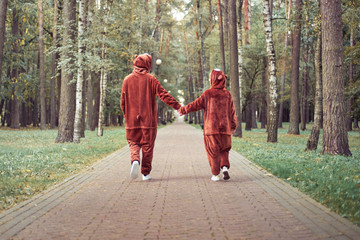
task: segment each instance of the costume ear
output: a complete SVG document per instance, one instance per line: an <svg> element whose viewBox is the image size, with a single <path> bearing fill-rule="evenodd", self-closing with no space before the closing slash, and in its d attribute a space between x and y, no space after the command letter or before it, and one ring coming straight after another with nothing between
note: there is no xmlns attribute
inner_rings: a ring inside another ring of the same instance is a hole
<svg viewBox="0 0 360 240"><path fill-rule="evenodd" d="M218 78L218 80L221 80L223 77L221 74Z"/></svg>

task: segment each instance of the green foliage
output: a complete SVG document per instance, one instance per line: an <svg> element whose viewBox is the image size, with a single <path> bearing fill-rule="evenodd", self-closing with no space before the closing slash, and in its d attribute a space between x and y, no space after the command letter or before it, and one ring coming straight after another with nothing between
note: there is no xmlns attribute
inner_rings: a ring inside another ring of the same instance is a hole
<svg viewBox="0 0 360 240"><path fill-rule="evenodd" d="M359 132L349 132L349 136L350 148L354 157L324 155L321 154L322 138L321 134L317 152L305 152L304 150L310 131L305 131L298 135L291 135L287 134L287 129L280 129L279 134L278 143L267 143L267 135L264 129L258 129L243 132L243 138L233 138L233 150L237 151L245 157L278 177L283 179L287 182L339 214L347 218L357 224L360 224L360 140Z"/></svg>
<svg viewBox="0 0 360 240"><path fill-rule="evenodd" d="M82 139L80 144L67 143L61 144L56 144L54 140L57 134L57 130L52 130L42 131L38 130L18 131L1 130L0 136L0 211L9 208L15 204L27 199L54 184L84 169L100 159L126 145L125 132L124 128L109 128L104 131L104 136L98 138L95 132L85 131L86 138Z"/></svg>

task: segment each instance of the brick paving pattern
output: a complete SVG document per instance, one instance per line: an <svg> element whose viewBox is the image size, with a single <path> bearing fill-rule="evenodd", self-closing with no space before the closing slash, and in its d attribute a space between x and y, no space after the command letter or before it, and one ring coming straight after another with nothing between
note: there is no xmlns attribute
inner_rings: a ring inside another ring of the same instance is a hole
<svg viewBox="0 0 360 240"><path fill-rule="evenodd" d="M213 239L356 239L360 239L360 228L332 212L285 183L250 162L239 154L232 151L230 155L230 180L215 182L210 181L211 174L204 147L202 131L178 121L173 124L159 130L154 152L153 169L151 173L152 180L143 182L140 175L135 181L129 178L130 162L128 147L123 148L103 159L84 172L71 177L65 181L25 202L5 212L0 215L0 239Z"/></svg>

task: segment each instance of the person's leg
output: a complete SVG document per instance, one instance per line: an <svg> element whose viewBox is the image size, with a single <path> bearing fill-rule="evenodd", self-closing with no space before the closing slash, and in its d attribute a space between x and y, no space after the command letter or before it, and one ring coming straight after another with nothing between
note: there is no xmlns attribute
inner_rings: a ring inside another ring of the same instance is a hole
<svg viewBox="0 0 360 240"><path fill-rule="evenodd" d="M134 161L138 161L140 164L140 152L141 146L133 142L128 140L129 147L130 153L131 165L133 162Z"/></svg>
<svg viewBox="0 0 360 240"><path fill-rule="evenodd" d="M230 167L229 156L229 152L231 148L231 136L227 135L221 135L221 142L222 148L220 154L220 164L221 168L223 171L223 176L224 180L226 180L230 179L229 173L228 171Z"/></svg>
<svg viewBox="0 0 360 240"><path fill-rule="evenodd" d="M142 146L142 158L141 169L141 173L145 176L149 175L152 169L152 164L153 154L155 142L157 131L157 129L144 129L143 131ZM145 180L149 180L144 178L143 178Z"/></svg>
<svg viewBox="0 0 360 240"><path fill-rule="evenodd" d="M131 165L130 177L134 179L136 179L138 175L140 160L140 150L141 146L133 142L128 140L129 147L130 151Z"/></svg>
<svg viewBox="0 0 360 240"><path fill-rule="evenodd" d="M208 159L212 174L215 176L217 176L220 172L220 158L218 146L216 142L216 138L215 135L207 135L205 136L204 137L204 142L205 148L208 158Z"/></svg>

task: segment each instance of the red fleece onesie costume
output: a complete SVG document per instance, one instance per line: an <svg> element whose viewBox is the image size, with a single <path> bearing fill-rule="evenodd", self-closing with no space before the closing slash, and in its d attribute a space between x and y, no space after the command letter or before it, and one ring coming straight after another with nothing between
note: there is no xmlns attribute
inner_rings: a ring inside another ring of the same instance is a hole
<svg viewBox="0 0 360 240"><path fill-rule="evenodd" d="M229 91L225 89L226 83L226 76L222 71L212 70L210 77L211 88L207 90L197 99L193 102L183 107L178 111L182 114L185 114L203 109L204 109L204 143L212 173L216 177L220 172L220 168L226 167L230 169L230 165L228 156L232 145L231 140L231 134L236 128L237 119L236 116L232 97Z"/></svg>
<svg viewBox="0 0 360 240"><path fill-rule="evenodd" d="M157 132L157 119L156 96L158 96L163 102L177 110L182 106L165 90L154 76L148 73L151 67L152 59L150 55L145 54L136 57L133 63L134 69L132 73L124 79L121 97L121 107L125 117L126 136L130 148L131 162L136 161L140 162L140 149L142 148L143 157L141 163L141 173L145 176L149 174L151 170L151 166L153 155L154 144Z"/></svg>

